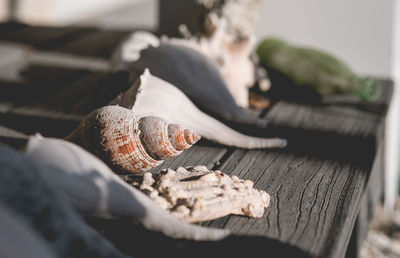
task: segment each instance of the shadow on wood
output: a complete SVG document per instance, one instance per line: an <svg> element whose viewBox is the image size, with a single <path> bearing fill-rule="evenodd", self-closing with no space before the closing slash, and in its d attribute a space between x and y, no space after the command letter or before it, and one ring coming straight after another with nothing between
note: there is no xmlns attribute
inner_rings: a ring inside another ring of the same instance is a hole
<svg viewBox="0 0 400 258"><path fill-rule="evenodd" d="M110 220L91 218L85 220L89 225L98 230L121 250L127 254L137 257L160 257L160 252L166 254L170 257L238 257L242 258L250 255L263 254L268 257L297 257L295 258L308 257L306 253L297 248L266 237L256 236L244 236L232 235L225 239L220 241L203 241L179 240L166 237L162 234L145 230L138 225L126 220Z"/></svg>

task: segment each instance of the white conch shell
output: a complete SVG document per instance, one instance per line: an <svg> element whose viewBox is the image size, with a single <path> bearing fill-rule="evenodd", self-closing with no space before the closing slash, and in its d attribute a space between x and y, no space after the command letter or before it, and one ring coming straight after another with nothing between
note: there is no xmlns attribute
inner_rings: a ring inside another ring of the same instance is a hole
<svg viewBox="0 0 400 258"><path fill-rule="evenodd" d="M261 138L249 136L238 132L232 129L216 119L202 112L191 102L187 96L174 86L163 80L151 75L148 69L140 76L140 84L138 89L133 86L121 97L112 103L123 103L124 106L133 110L135 114L141 117L150 116L155 116L163 118L168 121L179 124L186 128L190 129L203 137L216 142L230 146L234 146L242 148L269 148L282 147L286 146L286 140L278 138ZM132 100L133 96L137 99Z"/></svg>
<svg viewBox="0 0 400 258"><path fill-rule="evenodd" d="M180 125L172 124L158 117L148 116L139 118L131 110L116 105L112 106L105 106L94 111L85 118L76 130L65 138L82 146L98 156L111 165L119 170L132 172L135 173L147 171L161 164L164 160L178 156L183 150L187 149L200 139L199 135L187 129L183 129Z"/></svg>
<svg viewBox="0 0 400 258"><path fill-rule="evenodd" d="M36 135L29 138L26 150L26 155L41 167L40 173L51 182L56 189L65 197L76 211L83 215L96 216L106 218L113 217L131 219L140 223L147 229L161 232L168 236L176 238L184 238L196 240L218 240L227 236L230 231L203 227L185 223L169 214L158 206L140 191L129 185L113 172L109 167L96 157L75 144L61 139L45 138Z"/></svg>

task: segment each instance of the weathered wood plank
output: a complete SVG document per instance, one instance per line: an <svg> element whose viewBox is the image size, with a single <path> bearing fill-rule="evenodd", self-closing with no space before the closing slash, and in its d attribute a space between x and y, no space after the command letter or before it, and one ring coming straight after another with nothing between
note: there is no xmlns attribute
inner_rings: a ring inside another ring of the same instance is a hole
<svg viewBox="0 0 400 258"><path fill-rule="evenodd" d="M16 131L4 126L0 125L0 136L6 138L17 138L26 139L27 137L28 136L20 132Z"/></svg>
<svg viewBox="0 0 400 258"><path fill-rule="evenodd" d="M159 166L149 171L152 173L156 173L168 168L175 169L184 166L182 167L201 165L207 166L210 170L214 167L219 165L225 157L230 155L231 151L225 148L221 148L207 141L200 140L200 142L193 146L176 157L165 161ZM123 180L129 184L133 183L138 175L129 173L124 175L123 172L120 176Z"/></svg>
<svg viewBox="0 0 400 258"><path fill-rule="evenodd" d="M131 32L127 31L95 31L75 40L69 42L57 49L57 51L69 53L72 53L76 55L86 55L99 57L104 58L109 58L114 50L124 37L125 37Z"/></svg>
<svg viewBox="0 0 400 258"><path fill-rule="evenodd" d="M126 79L126 74L91 73L82 71L57 70L59 76L69 78L71 83L63 82L53 87L52 83L54 79L51 75L47 78L41 77L39 81L34 80L29 84L22 86L19 90L23 90L24 94L16 92L15 100L13 104L18 106L6 106L7 110L0 115L0 123L27 134L32 134L38 132L46 136L64 137L75 128L88 112L105 105L113 99L121 92L125 91L129 86ZM28 95L27 92L33 92Z"/></svg>
<svg viewBox="0 0 400 258"><path fill-rule="evenodd" d="M313 256L326 257L341 257L330 253L338 251L337 241L347 242L351 232L346 229L345 224L354 222L356 214L356 208L351 208L357 204L357 196L361 196L367 171L346 163L338 161L315 158L305 155L297 155L290 153L272 151L267 154L263 151L235 151L233 155L226 161L220 169L231 174L247 179L254 180L256 188L263 189L271 194L271 204L263 218L257 220L236 216L225 217L205 224L209 226L229 228L235 233L241 235L256 235L271 238L298 247Z"/></svg>
<svg viewBox="0 0 400 258"><path fill-rule="evenodd" d="M98 29L92 28L76 27L72 26L68 27L60 27L38 26L30 26L23 24L13 23L0 24L0 41L22 44L38 49L52 49L57 48L66 43L77 39L84 36L97 30Z"/></svg>
<svg viewBox="0 0 400 258"><path fill-rule="evenodd" d="M377 151L371 171L368 180L364 194L361 202L360 209L354 228L351 241L346 255L347 258L354 257L360 257L360 250L369 230L369 224L373 217L377 207L382 204L384 192L385 164L385 158L384 154L385 146L385 119L383 118L378 128L377 139L378 143L377 147Z"/></svg>
<svg viewBox="0 0 400 258"><path fill-rule="evenodd" d="M111 75L107 73L94 72L89 74L76 82L63 88L45 99L39 104L36 106L39 108L57 111L67 113L80 114L85 115L97 108L104 106L116 97L120 93L125 91L129 88L128 79L127 81L128 74L124 73L117 73Z"/></svg>
<svg viewBox="0 0 400 258"><path fill-rule="evenodd" d="M0 113L6 113L12 109L13 105L13 103L9 101L3 101L3 99L0 103Z"/></svg>
<svg viewBox="0 0 400 258"><path fill-rule="evenodd" d="M283 102L277 104L270 112L267 117L272 120L273 130L277 130L289 139L289 146L284 150L235 150L219 169L223 171L255 182L255 187L265 190L271 194L271 204L263 218L259 220L236 216L231 216L204 223L208 226L229 228L237 235L256 235L271 238L297 247L312 256L323 257L343 257L349 241L369 172L375 152L375 135L379 117L375 115L358 111L316 107Z"/></svg>
<svg viewBox="0 0 400 258"><path fill-rule="evenodd" d="M65 33L60 34L56 37L50 38L46 40L40 41L34 44L33 47L37 49L44 50L48 50L57 49L61 47L63 45L83 37L90 33L92 33L97 30L96 28L82 27L68 27L70 28L66 28Z"/></svg>
<svg viewBox="0 0 400 258"><path fill-rule="evenodd" d="M26 84L19 82L4 80L0 79L0 101L2 101L10 103L16 103L21 102L21 93L22 91L23 93L26 88Z"/></svg>
<svg viewBox="0 0 400 258"><path fill-rule="evenodd" d="M5 23L0 23L0 37L5 34L15 31L16 31L22 28L27 27L27 25L26 24L11 22L7 22Z"/></svg>
<svg viewBox="0 0 400 258"><path fill-rule="evenodd" d="M103 58L109 58L111 54L122 38L128 35L131 31L105 31L94 28L82 27L73 27L75 26L66 27L26 26L28 25L14 24L3 24L0 28L0 41L11 43L23 44L36 49L47 50L53 50L80 55L84 55L95 56Z"/></svg>
<svg viewBox="0 0 400 258"><path fill-rule="evenodd" d="M0 42L0 57L1 55L0 63L0 80L4 80L12 82L17 82L22 80L21 78L20 71L25 67L26 63L26 48L19 45L10 44L2 42Z"/></svg>
<svg viewBox="0 0 400 258"><path fill-rule="evenodd" d="M26 67L23 72L24 81L27 83L26 88L24 92L21 92L21 105L27 105L39 103L53 94L62 89L87 76L91 71L83 70L67 69L60 67L47 66L37 65L33 65Z"/></svg>
<svg viewBox="0 0 400 258"><path fill-rule="evenodd" d="M48 111L41 109L36 109L29 107L12 108L8 113L0 113L0 125L5 125L10 128L19 132L29 135L34 134L38 132L45 136L62 138L69 134L74 129L78 126L83 117L75 115Z"/></svg>
<svg viewBox="0 0 400 258"><path fill-rule="evenodd" d="M6 144L17 149L21 149L25 144L27 140L28 136L22 133L9 128L4 126L0 125L0 143Z"/></svg>
<svg viewBox="0 0 400 258"><path fill-rule="evenodd" d="M197 257L201 258L205 257L216 258L226 257L235 258L241 258L251 256L258 256L264 253L266 257L292 257L299 258L308 257L305 253L295 247L287 245L275 240L262 237L252 236L236 236L232 235L227 238L220 241L194 241L169 238L160 233L148 231L138 225L127 220L109 220L93 218L87 218L86 221L89 225L100 231L106 237L112 241L117 247L125 253L134 257L159 257L161 252L169 257L180 257L185 258L190 257L192 258Z"/></svg>
<svg viewBox="0 0 400 258"><path fill-rule="evenodd" d="M5 41L25 44L30 45L35 45L47 41L53 40L71 32L75 29L71 27L52 27L30 26L26 26L8 33L4 33L0 35L0 40Z"/></svg>
<svg viewBox="0 0 400 258"><path fill-rule="evenodd" d="M207 168L211 169L220 164L225 156L226 155L230 155L231 151L227 148L222 148L211 143L205 140L201 140L201 141L187 150L177 157L173 159L166 161L158 167L152 170L153 173L158 172L164 169L169 168L175 169L181 166L195 166L200 165L207 166Z"/></svg>
<svg viewBox="0 0 400 258"><path fill-rule="evenodd" d="M29 54L28 64L32 66L38 65L63 68L67 69L95 71L102 72L110 72L111 68L110 61L99 58L95 58L87 56L79 56L66 53L57 52L53 51L31 51L30 56Z"/></svg>

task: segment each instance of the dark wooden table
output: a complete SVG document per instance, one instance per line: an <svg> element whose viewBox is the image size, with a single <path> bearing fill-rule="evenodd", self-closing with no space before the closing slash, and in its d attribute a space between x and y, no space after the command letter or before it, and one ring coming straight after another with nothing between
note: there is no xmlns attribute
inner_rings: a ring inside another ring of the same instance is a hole
<svg viewBox="0 0 400 258"><path fill-rule="evenodd" d="M208 227L229 228L234 235L222 242L197 242L171 239L156 233L145 231L139 226L127 221L114 221L88 218L87 222L100 231L124 251L135 256L151 256L160 250L171 256L213 256L217 250L235 256L251 255L277 257L356 257L362 240L365 236L374 207L381 201L383 185L384 123L392 92L391 81L380 80L383 91L379 99L372 103L363 103L350 97L332 99L319 106L280 101L260 114L271 119L271 129L289 140L289 146L282 150L246 150L217 145L203 140L177 158L167 161L155 171L170 167L201 165L254 181L255 186L271 194L271 203L262 219L254 219L238 216L228 216L201 224ZM20 149L24 145L27 135L39 132L45 136L64 137L77 126L85 114L109 101L120 92L128 89L125 73L111 73L109 61L112 51L129 31L105 31L93 28L61 28L31 27L21 24L0 24L0 137L0 141ZM150 243L158 248L146 248ZM128 183L130 176L123 176Z"/></svg>

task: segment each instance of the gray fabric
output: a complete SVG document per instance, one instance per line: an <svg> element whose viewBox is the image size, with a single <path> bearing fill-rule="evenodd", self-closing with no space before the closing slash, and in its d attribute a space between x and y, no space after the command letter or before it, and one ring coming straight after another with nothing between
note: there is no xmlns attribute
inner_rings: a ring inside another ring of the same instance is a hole
<svg viewBox="0 0 400 258"><path fill-rule="evenodd" d="M17 214L44 239L59 257L65 257L84 258L88 257L109 258L120 258L127 257L118 250L106 239L83 222L66 200L59 193L59 189L41 175L42 168L39 167L23 154L2 145L0 145L0 201L5 205L13 212Z"/></svg>
<svg viewBox="0 0 400 258"><path fill-rule="evenodd" d="M28 224L16 214L12 212L0 203L0 257L9 258L55 258L57 257L41 236L36 233L29 224Z"/></svg>
<svg viewBox="0 0 400 258"><path fill-rule="evenodd" d="M108 166L96 157L80 147L72 143L59 139L44 138L40 136L32 136L29 140L26 151L28 156L43 168L41 171L42 175L50 180L55 187L66 197L76 210L82 214L104 217L116 217L132 219L139 222L148 229L163 232L165 235L176 238L184 238L198 240L216 240L227 236L228 232L227 230L212 229L189 224L181 221L169 214L158 206L140 191L127 184L115 174L111 170Z"/></svg>

